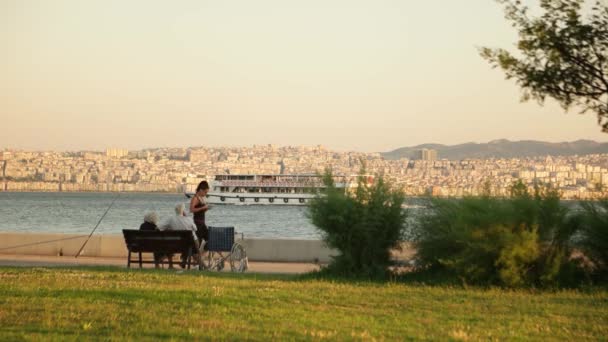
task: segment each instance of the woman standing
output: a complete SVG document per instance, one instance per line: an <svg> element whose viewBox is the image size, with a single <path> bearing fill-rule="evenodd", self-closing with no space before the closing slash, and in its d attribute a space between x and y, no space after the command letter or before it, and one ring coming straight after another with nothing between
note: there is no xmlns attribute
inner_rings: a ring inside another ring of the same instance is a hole
<svg viewBox="0 0 608 342"><path fill-rule="evenodd" d="M190 211L193 215L194 222L197 228L196 234L199 240L199 244L203 242L201 240L208 241L209 235L208 229L205 222L205 212L210 208L206 202L206 196L209 190L209 185L207 181L201 181L197 187L195 195L192 198L190 202ZM206 244L204 250L208 249Z"/></svg>

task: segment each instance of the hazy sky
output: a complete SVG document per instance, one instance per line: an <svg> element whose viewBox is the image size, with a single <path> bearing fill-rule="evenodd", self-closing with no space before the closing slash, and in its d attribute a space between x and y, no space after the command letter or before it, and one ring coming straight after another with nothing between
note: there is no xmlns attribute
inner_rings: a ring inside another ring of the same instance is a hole
<svg viewBox="0 0 608 342"><path fill-rule="evenodd" d="M138 1L116 0L0 0L0 148L75 150L85 149L208 146L249 146L253 144L302 145L322 144L336 150L383 151L424 143L486 142L494 139L564 141L581 139L608 140L608 135L601 133L594 114L565 113L555 104L519 103L520 89L478 56L477 46L513 47L517 34L504 19L501 6L492 0L371 0L367 1L345 0Z"/></svg>

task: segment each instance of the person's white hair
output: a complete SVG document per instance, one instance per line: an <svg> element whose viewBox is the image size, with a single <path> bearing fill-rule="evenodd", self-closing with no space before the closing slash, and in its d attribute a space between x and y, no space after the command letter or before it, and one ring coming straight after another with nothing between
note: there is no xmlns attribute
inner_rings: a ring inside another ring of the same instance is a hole
<svg viewBox="0 0 608 342"><path fill-rule="evenodd" d="M159 218L156 212L148 212L144 217L144 222L152 223L156 225L158 222Z"/></svg>
<svg viewBox="0 0 608 342"><path fill-rule="evenodd" d="M179 216L183 216L183 215L185 208L184 204L182 203L178 203L175 208L175 213Z"/></svg>

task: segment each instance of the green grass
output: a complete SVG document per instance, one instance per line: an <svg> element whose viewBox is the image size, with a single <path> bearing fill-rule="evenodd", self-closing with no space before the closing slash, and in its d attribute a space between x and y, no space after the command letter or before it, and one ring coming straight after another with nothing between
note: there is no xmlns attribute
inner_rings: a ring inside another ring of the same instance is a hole
<svg viewBox="0 0 608 342"><path fill-rule="evenodd" d="M470 288L397 283L379 283L317 280L310 277L216 274L189 272L180 274L161 270L127 270L115 268L9 268L0 268L0 340L155 340L159 339L188 340L206 339L215 340L392 340L415 339L450 340L602 340L608 336L608 291L603 288L549 292Z"/></svg>

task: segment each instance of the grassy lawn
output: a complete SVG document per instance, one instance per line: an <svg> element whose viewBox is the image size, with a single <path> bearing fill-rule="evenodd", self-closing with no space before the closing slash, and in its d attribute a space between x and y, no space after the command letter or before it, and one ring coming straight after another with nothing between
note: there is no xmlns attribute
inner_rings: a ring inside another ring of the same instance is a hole
<svg viewBox="0 0 608 342"><path fill-rule="evenodd" d="M415 339L452 340L602 340L608 336L608 291L600 288L552 292L516 291L393 283L346 282L304 279L293 276L236 275L189 272L180 274L161 270L127 270L116 268L8 268L0 268L0 340L151 340L163 339L184 340L208 339L213 340L392 340Z"/></svg>

